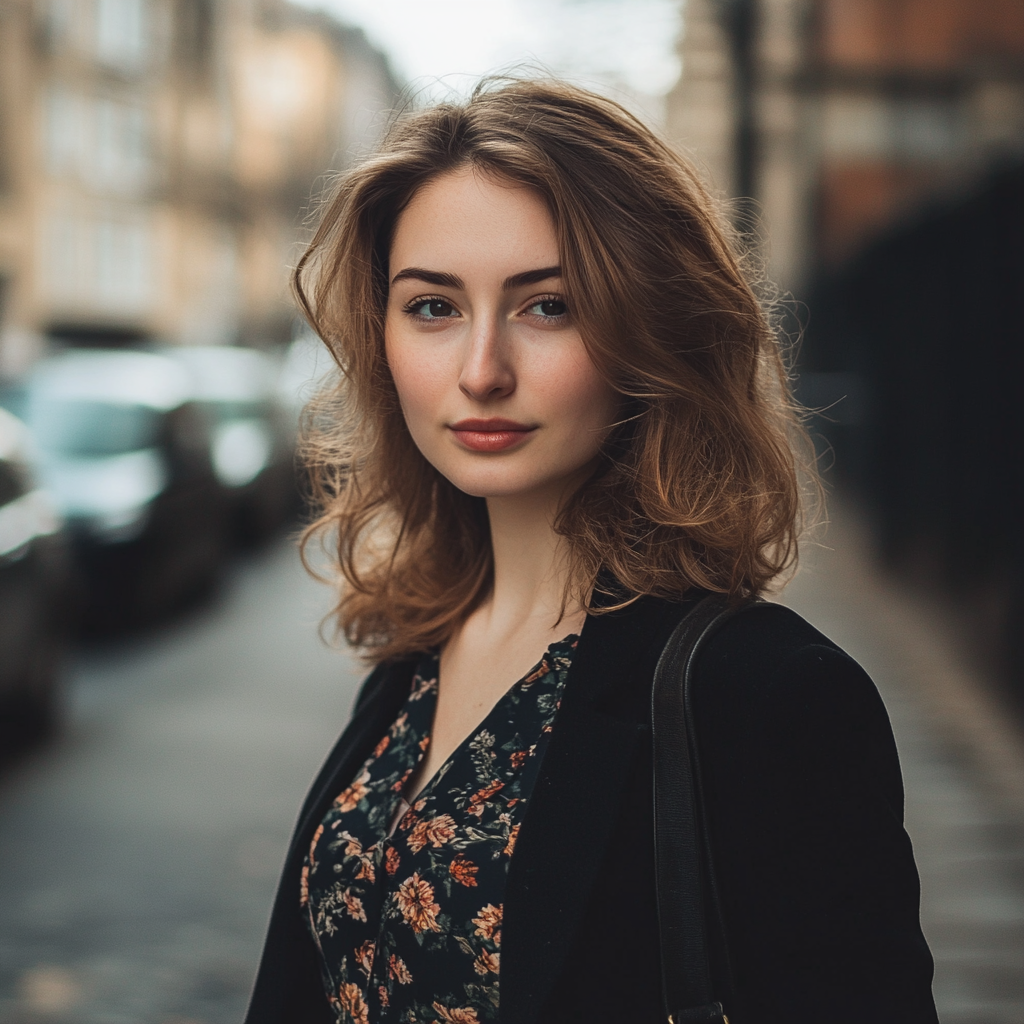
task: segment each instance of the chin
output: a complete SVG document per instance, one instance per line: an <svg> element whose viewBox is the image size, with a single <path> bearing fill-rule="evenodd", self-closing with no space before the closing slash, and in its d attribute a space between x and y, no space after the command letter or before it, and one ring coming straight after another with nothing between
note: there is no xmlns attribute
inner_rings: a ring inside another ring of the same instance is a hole
<svg viewBox="0 0 1024 1024"><path fill-rule="evenodd" d="M525 495L549 488L553 482L549 475L523 472L523 467L511 465L507 462L503 465L496 460L492 465L469 467L438 466L439 471L458 489L471 496L486 499Z"/></svg>
<svg viewBox="0 0 1024 1024"><path fill-rule="evenodd" d="M535 492L544 485L539 482L523 482L508 480L498 481L490 480L471 479L464 476L448 476L449 481L459 490L471 496L486 499L493 498L514 497Z"/></svg>

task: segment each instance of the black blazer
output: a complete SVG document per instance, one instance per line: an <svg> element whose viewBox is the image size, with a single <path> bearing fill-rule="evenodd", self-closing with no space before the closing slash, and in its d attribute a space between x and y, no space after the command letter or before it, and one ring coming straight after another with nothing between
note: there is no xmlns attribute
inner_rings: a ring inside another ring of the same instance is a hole
<svg viewBox="0 0 1024 1024"><path fill-rule="evenodd" d="M902 778L888 717L873 683L852 659L793 612L778 606L731 619L710 642L696 664L694 702L709 821L737 990L728 992L720 960L713 968L732 1024L938 1024L931 993L932 960L919 925L919 883L903 816ZM661 649L689 604L644 598L623 611L587 618L509 872L504 908L500 1024L663 1024L655 899L649 706L653 673ZM246 1024L334 1024L322 988L317 955L299 911L299 874L312 834L337 794L349 783L405 701L415 662L410 660L379 667L364 683L352 719L306 798L285 864Z"/></svg>

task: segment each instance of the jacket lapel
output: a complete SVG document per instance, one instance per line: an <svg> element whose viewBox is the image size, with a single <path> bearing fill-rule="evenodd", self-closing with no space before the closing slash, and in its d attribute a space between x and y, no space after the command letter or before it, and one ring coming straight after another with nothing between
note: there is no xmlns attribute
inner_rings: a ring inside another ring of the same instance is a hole
<svg viewBox="0 0 1024 1024"><path fill-rule="evenodd" d="M349 723L326 760L312 787L300 812L292 843L293 851L298 844L304 856L313 833L340 791L351 782L357 770L397 716L400 707L407 697L416 660L407 660L380 667L368 678Z"/></svg>
<svg viewBox="0 0 1024 1024"><path fill-rule="evenodd" d="M610 833L640 735L648 728L650 684L657 658L670 630L688 606L646 598L621 611L587 618L568 677L554 728L528 807L509 872L504 911L499 1021L503 1024L531 1024L537 1019L552 988L585 909L597 873L609 847Z"/></svg>
<svg viewBox="0 0 1024 1024"><path fill-rule="evenodd" d="M245 1024L267 1024L284 1020L322 1021L331 1016L323 999L314 994L321 989L318 961L299 912L299 879L304 858L315 830L338 793L347 785L396 715L397 709L406 696L414 665L408 661L376 669L365 683L351 721L321 769L300 812L278 888L267 937Z"/></svg>

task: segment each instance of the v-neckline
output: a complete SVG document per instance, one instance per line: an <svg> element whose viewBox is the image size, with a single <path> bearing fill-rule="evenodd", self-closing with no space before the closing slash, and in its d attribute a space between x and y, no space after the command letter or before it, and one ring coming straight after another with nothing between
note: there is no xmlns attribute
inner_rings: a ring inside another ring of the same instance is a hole
<svg viewBox="0 0 1024 1024"><path fill-rule="evenodd" d="M452 764L468 744L473 741L509 698L513 692L538 671L554 648L571 644L579 639L579 634L571 633L561 639L550 643L535 664L506 689L483 717L460 742L429 779L422 784L413 798L409 799L403 792L399 792L390 826L384 839L389 841L398 829L405 816L413 810L448 772ZM428 742L417 757L414 768L419 766L427 755L433 735L433 720L436 713L440 687L440 652L432 652L430 656L435 661L437 686L432 691L433 706L430 713L430 726L424 735ZM405 810L401 813L396 813L404 802ZM421 677L418 665L414 677Z"/></svg>

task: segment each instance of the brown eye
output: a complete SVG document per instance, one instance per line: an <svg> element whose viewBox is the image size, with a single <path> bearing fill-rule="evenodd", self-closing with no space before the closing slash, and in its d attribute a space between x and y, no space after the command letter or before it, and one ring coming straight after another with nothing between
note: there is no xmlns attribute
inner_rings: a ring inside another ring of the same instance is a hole
<svg viewBox="0 0 1024 1024"><path fill-rule="evenodd" d="M564 301L556 299L546 299L532 304L527 310L532 314L546 318L555 319L560 318L565 316L567 312L567 307Z"/></svg>
<svg viewBox="0 0 1024 1024"><path fill-rule="evenodd" d="M413 311L420 316L429 319L439 319L452 317L455 311L453 306L445 300L437 299L432 299L420 303L415 306Z"/></svg>

